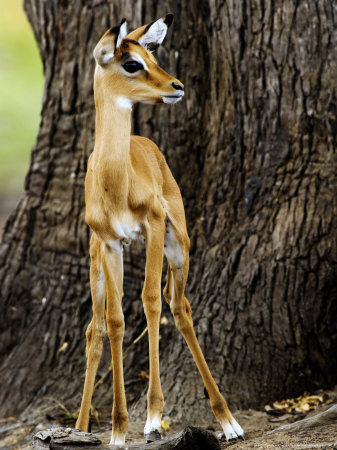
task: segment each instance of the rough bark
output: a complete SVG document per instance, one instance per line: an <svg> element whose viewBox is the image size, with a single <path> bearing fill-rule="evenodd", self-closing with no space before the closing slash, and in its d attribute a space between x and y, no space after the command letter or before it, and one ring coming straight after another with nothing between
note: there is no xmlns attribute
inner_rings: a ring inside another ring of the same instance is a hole
<svg viewBox="0 0 337 450"><path fill-rule="evenodd" d="M134 131L152 138L161 147L182 190L192 246L188 294L194 313L196 330L214 376L232 407L247 406L256 407L276 398L335 383L337 330L336 309L337 202L335 193L337 172L336 141L337 11L332 0L306 2L285 0L199 1L139 0L135 1L65 0L45 1L25 0L25 9L36 36L44 66L45 82L41 121L22 200L7 223L0 249L0 275L2 314L0 318L0 380L0 410L3 415L21 412L28 406L46 404L45 396L53 396L73 409L79 406L85 367L83 334L91 315L88 247L89 231L84 222L83 184L87 159L93 147L94 113L92 85L93 67L92 49L103 32L126 16L131 27L151 21L169 11L175 13L175 22L164 46L158 52L160 64L185 84L186 100L177 106L138 106L134 113ZM166 399L165 412L191 421L211 416L193 361L164 304L169 323L161 331L161 365L163 388ZM146 326L140 300L144 257L135 247L125 257L125 283L126 347ZM133 418L144 418L146 385L137 374L147 367L147 342L142 339L125 358L126 385ZM112 403L109 376L94 397L95 406ZM103 374L109 365L109 351L107 347L98 375Z"/></svg>

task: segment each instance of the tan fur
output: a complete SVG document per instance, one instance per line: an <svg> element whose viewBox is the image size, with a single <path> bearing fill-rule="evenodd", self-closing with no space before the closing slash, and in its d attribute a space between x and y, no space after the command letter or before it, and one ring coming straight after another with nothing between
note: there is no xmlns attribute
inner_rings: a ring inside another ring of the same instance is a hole
<svg viewBox="0 0 337 450"><path fill-rule="evenodd" d="M145 236L146 248L145 280L142 296L148 326L150 361L150 379L148 395L148 410L147 433L161 417L163 406L163 396L160 383L159 368L159 325L161 310L161 281L165 235L165 227L171 227L174 234L174 243L183 256L181 266L173 258L168 260L168 272L164 295L171 308L176 325L183 335L191 351L205 384L214 413L222 425L230 426L233 418L209 370L194 333L190 305L184 294L189 264L189 243L181 194L162 154L154 143L145 137L131 136L131 111L120 106L117 99L124 98L134 102L158 103L163 101L163 95L178 93L171 83L182 84L157 66L155 59L145 48L129 41L143 35L145 26L132 33L124 39L107 66L97 64L94 83L96 111L96 137L94 150L89 159L85 186L86 220L93 232L90 244L91 265L90 278L93 306L93 317L87 331L87 369L81 408L76 427L88 431L89 413L97 368L101 355L103 338L107 329L111 345L113 376L113 418L112 443L123 443L129 423L124 390L122 355L122 343L124 331L124 319L121 305L123 293L123 268L122 245L140 235ZM139 55L149 69L134 76L125 74L121 66L126 55ZM98 60L113 48L116 36L107 32L96 47L95 56Z"/></svg>

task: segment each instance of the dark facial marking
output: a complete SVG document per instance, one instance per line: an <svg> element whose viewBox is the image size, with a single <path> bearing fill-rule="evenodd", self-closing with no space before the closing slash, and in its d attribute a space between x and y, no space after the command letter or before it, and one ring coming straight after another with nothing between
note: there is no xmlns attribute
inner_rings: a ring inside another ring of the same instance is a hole
<svg viewBox="0 0 337 450"><path fill-rule="evenodd" d="M131 39L125 39L123 40L122 49L126 50L131 46L128 44L131 44L139 46L141 45L136 41Z"/></svg>
<svg viewBox="0 0 337 450"><path fill-rule="evenodd" d="M121 61L124 62L128 59L130 58L130 53L128 52L124 52L123 54L122 52Z"/></svg>
<svg viewBox="0 0 337 450"><path fill-rule="evenodd" d="M139 42L136 41L132 39L126 39L126 42L128 42L138 46L140 46Z"/></svg>

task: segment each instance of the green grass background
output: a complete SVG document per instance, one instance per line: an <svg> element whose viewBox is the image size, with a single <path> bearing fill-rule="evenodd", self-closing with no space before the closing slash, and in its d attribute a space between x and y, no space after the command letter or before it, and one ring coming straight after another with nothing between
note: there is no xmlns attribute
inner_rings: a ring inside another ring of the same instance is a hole
<svg viewBox="0 0 337 450"><path fill-rule="evenodd" d="M39 125L43 84L42 64L32 30L23 10L23 0L0 0L0 196L22 193L24 178L28 170L31 150L34 144Z"/></svg>

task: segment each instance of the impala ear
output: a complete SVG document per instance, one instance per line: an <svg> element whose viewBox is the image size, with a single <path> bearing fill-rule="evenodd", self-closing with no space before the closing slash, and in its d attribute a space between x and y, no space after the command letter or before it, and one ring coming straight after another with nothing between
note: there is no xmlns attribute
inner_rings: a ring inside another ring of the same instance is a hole
<svg viewBox="0 0 337 450"><path fill-rule="evenodd" d="M173 14L167 14L166 16L161 18L156 21L149 24L144 27L144 31L138 39L138 42L148 50L153 51L162 43L167 33L169 27L172 23L173 19Z"/></svg>
<svg viewBox="0 0 337 450"><path fill-rule="evenodd" d="M127 23L125 17L121 22L119 26L120 27L115 27L110 30L110 32L116 28L118 29L118 33L116 29L116 37L117 35L116 42L116 49L118 48L121 42L127 35Z"/></svg>
<svg viewBox="0 0 337 450"><path fill-rule="evenodd" d="M96 46L94 50L94 57L97 63L103 67L107 65L111 62L114 57L115 51L119 46L121 42L127 35L127 26L126 19L122 19L120 25L114 27L108 30L103 36Z"/></svg>

